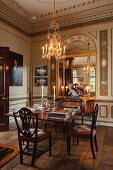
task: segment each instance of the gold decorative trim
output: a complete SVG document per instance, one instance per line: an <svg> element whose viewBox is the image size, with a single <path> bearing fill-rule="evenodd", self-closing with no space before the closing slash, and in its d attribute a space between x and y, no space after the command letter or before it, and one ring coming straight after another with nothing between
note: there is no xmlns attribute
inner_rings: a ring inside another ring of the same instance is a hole
<svg viewBox="0 0 113 170"><path fill-rule="evenodd" d="M19 3L15 0L9 0L10 2L14 4L17 8L21 10L25 13L30 15L30 12Z"/></svg>
<svg viewBox="0 0 113 170"><path fill-rule="evenodd" d="M88 33L91 34L96 40L97 38L97 31L92 31Z"/></svg>
<svg viewBox="0 0 113 170"><path fill-rule="evenodd" d="M64 8L58 10L57 8L56 13L57 14L68 11L73 9L76 10L76 8L79 8L93 4L96 2L100 2L100 3L104 0L91 0L86 2L86 0L84 2L77 4L72 5L74 6L69 6L68 8L64 7ZM52 12L48 12L48 13L41 14L40 16L41 18L44 17L48 15L48 16L51 15L52 17ZM46 0L46 2L43 0L39 0L40 2L49 3L54 3L52 2L47 2ZM65 0L58 2L56 0L56 3L62 3L67 1L68 0L63 1Z"/></svg>
<svg viewBox="0 0 113 170"><path fill-rule="evenodd" d="M101 3L105 0L88 0L86 3L86 0L83 1L85 2L79 3L77 4L76 2L73 6L69 6L68 8L65 7L61 9L57 9L56 12L56 14L63 13L61 12L66 12L72 10L72 9L75 10L78 8L84 7L92 4L99 3ZM26 14L32 15L29 10L23 7L20 3L15 0L9 0L10 2L14 4L17 8L21 10ZM39 17L42 18L52 15L51 16L53 15L51 11L47 13L39 14L41 15L36 17L39 18ZM70 0L62 0L58 1L58 0L55 2L56 4L60 3L63 3L68 1ZM52 3L51 4L54 2L50 1L47 1L49 2L42 0L36 0L43 3L50 3L48 4Z"/></svg>

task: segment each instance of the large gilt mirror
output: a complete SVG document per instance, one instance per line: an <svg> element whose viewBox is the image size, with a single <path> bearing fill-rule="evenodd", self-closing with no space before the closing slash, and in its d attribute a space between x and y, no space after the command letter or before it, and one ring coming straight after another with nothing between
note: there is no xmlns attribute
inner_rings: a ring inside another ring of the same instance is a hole
<svg viewBox="0 0 113 170"><path fill-rule="evenodd" d="M84 95L89 96L95 96L96 92L96 85L95 87L96 81L96 48L95 44L91 38L85 35L77 35L72 37L71 37L66 40L65 39L66 50L65 69L65 88L69 83L74 84L79 84L83 89L84 87ZM63 85L62 83L61 86Z"/></svg>

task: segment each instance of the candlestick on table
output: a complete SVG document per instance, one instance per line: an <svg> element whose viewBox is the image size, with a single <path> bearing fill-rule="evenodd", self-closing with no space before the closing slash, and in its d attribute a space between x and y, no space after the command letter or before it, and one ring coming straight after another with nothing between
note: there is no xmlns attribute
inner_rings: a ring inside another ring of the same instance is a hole
<svg viewBox="0 0 113 170"><path fill-rule="evenodd" d="M42 87L42 101L43 99L43 85Z"/></svg>
<svg viewBox="0 0 113 170"><path fill-rule="evenodd" d="M53 86L54 94L53 100L54 99L55 101L55 86Z"/></svg>

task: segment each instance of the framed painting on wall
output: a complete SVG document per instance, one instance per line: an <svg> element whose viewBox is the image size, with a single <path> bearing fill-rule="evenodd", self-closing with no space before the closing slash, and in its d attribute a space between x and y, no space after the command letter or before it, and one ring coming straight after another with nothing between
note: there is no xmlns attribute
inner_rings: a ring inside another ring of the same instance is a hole
<svg viewBox="0 0 113 170"><path fill-rule="evenodd" d="M35 77L35 86L43 86L41 85L46 86L47 86L48 82L48 79L44 77Z"/></svg>
<svg viewBox="0 0 113 170"><path fill-rule="evenodd" d="M47 76L48 74L47 70L47 66L38 66L36 67L35 68L35 76Z"/></svg>
<svg viewBox="0 0 113 170"><path fill-rule="evenodd" d="M9 54L9 85L12 86L23 86L23 55L10 51Z"/></svg>

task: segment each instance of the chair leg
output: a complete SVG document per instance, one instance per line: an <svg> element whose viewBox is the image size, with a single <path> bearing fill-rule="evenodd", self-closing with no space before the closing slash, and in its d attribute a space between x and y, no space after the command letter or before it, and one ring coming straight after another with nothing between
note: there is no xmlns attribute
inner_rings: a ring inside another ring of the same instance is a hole
<svg viewBox="0 0 113 170"><path fill-rule="evenodd" d="M36 154L37 146L37 142L34 142L34 145L32 158L31 166L34 167L34 165Z"/></svg>
<svg viewBox="0 0 113 170"><path fill-rule="evenodd" d="M27 146L27 151L29 151L29 142L27 142L26 148Z"/></svg>
<svg viewBox="0 0 113 170"><path fill-rule="evenodd" d="M73 138L73 146L74 144L74 136Z"/></svg>
<svg viewBox="0 0 113 170"><path fill-rule="evenodd" d="M96 150L98 153L98 149L96 136L95 134L94 139Z"/></svg>
<svg viewBox="0 0 113 170"><path fill-rule="evenodd" d="M67 127L63 126L63 140L65 141L66 128Z"/></svg>
<svg viewBox="0 0 113 170"><path fill-rule="evenodd" d="M19 144L20 152L20 163L23 164L23 156L22 145L22 141L19 140Z"/></svg>
<svg viewBox="0 0 113 170"><path fill-rule="evenodd" d="M68 136L67 139L67 154L70 155L71 145L71 137Z"/></svg>
<svg viewBox="0 0 113 170"><path fill-rule="evenodd" d="M82 123L83 125L84 115L84 114L82 114Z"/></svg>
<svg viewBox="0 0 113 170"><path fill-rule="evenodd" d="M51 152L52 144L52 140L50 136L49 138L49 156L53 155L52 154Z"/></svg>
<svg viewBox="0 0 113 170"><path fill-rule="evenodd" d="M77 136L77 145L79 145L79 136Z"/></svg>
<svg viewBox="0 0 113 170"><path fill-rule="evenodd" d="M55 132L57 132L57 127L58 126L54 125L55 129Z"/></svg>
<svg viewBox="0 0 113 170"><path fill-rule="evenodd" d="M45 123L45 130L47 130L47 123Z"/></svg>
<svg viewBox="0 0 113 170"><path fill-rule="evenodd" d="M93 158L94 160L96 157L94 152L93 143L93 137L91 135L90 140L91 152L92 152Z"/></svg>

